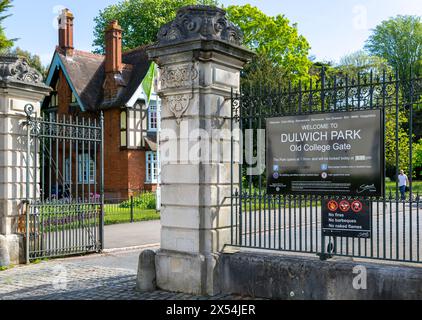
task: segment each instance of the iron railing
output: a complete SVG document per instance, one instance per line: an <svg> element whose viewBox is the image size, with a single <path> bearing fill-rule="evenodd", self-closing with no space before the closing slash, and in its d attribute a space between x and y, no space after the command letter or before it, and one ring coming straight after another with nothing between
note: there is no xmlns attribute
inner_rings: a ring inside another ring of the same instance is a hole
<svg viewBox="0 0 422 320"><path fill-rule="evenodd" d="M103 177L104 159L103 132L104 122L102 113L99 119L45 114L41 117L33 115L33 105L28 105L24 108L27 115L26 127L27 133L26 189L25 210L19 220L25 219L24 223L20 222L21 232L25 235L26 243L26 256L27 262L34 259L98 251L102 250L104 241L103 229L104 205L104 181Z"/></svg>
<svg viewBox="0 0 422 320"><path fill-rule="evenodd" d="M422 262L422 245L421 241L422 221L420 214L422 204L419 195L412 200L406 200L396 199L392 193L387 199L376 199L370 200L372 208L372 237L367 239L357 238L323 236L321 230L321 199L334 199L338 197L325 197L310 195L294 195L282 196L276 195L240 193L236 190L233 197L233 204L232 245L245 247L296 252L314 253L326 258L332 255L410 262Z"/></svg>
<svg viewBox="0 0 422 320"><path fill-rule="evenodd" d="M147 191L139 192L136 196L132 196L125 198L106 198L104 204L104 221L105 225L124 223L132 223L141 221L157 219L159 218L159 214L156 210L156 196L154 192Z"/></svg>
<svg viewBox="0 0 422 320"><path fill-rule="evenodd" d="M244 88L239 92L232 92L232 115L231 128L244 134L248 130L254 130L254 134L246 138L240 148L242 152L239 163L235 154L238 142L232 137L231 200L231 245L244 247L317 254L324 260L332 255L408 262L422 262L421 239L422 224L420 214L421 201L414 177L421 177L414 163L414 144L422 135L417 122L422 110L422 78L414 78L403 80L386 72L376 75L372 72L368 74L359 74L354 77L327 77L323 70L317 81L312 80L306 85L300 82L277 88ZM283 195L271 195L266 193L266 171L258 175L248 174L247 169L258 164L247 164L242 160L249 158L245 151L248 145L256 157L258 141L256 130L265 128L266 118L319 113L326 113L359 110L381 109L384 128L382 152L385 156L386 164L383 175L385 180L392 179L394 186L385 187L381 197L357 197L362 201L369 201L372 210L371 223L371 238L336 237L323 235L321 231L321 201L325 199L339 199L338 195L291 194ZM402 200L399 191L397 177L400 169L406 169L410 182L406 200Z"/></svg>

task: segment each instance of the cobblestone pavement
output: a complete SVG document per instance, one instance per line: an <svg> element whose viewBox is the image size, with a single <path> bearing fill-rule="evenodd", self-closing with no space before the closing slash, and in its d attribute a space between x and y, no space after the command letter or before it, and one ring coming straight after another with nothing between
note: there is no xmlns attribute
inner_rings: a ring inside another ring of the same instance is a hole
<svg viewBox="0 0 422 320"><path fill-rule="evenodd" d="M109 255L94 255L89 257L54 260L23 266L19 266L0 272L0 300L28 299L33 300L195 300L246 299L241 297L225 295L210 297L193 296L185 294L157 291L149 293L139 293L135 291L136 279L136 270L133 265L123 268L107 261L111 259L128 259L128 255L138 256L140 252Z"/></svg>

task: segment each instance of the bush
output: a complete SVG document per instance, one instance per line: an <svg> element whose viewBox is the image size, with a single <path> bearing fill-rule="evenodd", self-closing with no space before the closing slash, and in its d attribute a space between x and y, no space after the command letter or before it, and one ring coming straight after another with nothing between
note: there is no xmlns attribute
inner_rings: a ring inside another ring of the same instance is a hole
<svg viewBox="0 0 422 320"><path fill-rule="evenodd" d="M133 206L134 208L145 209L156 209L156 198L155 193L151 192L145 192L138 196L134 197L133 198ZM130 208L131 206L131 201L130 199L123 202L118 206L121 208Z"/></svg>

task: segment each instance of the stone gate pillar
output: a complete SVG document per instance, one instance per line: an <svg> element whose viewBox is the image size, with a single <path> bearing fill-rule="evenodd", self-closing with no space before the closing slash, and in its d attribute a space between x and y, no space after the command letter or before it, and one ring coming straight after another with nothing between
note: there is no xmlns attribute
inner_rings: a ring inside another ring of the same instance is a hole
<svg viewBox="0 0 422 320"><path fill-rule="evenodd" d="M16 56L0 55L0 266L22 263L25 256L22 238L18 233L18 216L22 201L26 199L26 165L27 133L22 124L27 118L23 108L28 104L32 104L35 108L34 113L39 114L41 100L50 93L50 88L43 84L41 75L29 66L25 60ZM29 175L33 178L33 171Z"/></svg>
<svg viewBox="0 0 422 320"><path fill-rule="evenodd" d="M246 62L252 58L253 53L241 46L242 36L240 30L228 21L222 9L204 6L188 6L180 9L174 21L162 27L158 35L158 42L148 49L149 58L154 60L160 68L159 86L158 90L162 101L160 147L162 193L161 206L161 247L156 256L157 284L161 289L197 294L215 294L218 290L218 282L214 271L218 258L218 253L224 245L230 243L230 183L231 179L230 134L231 107L230 96L231 90L239 90L240 72ZM234 161L239 161L238 155Z"/></svg>

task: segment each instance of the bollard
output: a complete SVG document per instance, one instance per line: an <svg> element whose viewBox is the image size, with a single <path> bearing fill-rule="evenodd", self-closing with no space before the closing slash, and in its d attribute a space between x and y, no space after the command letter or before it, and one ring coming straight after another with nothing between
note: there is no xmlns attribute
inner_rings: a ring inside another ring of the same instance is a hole
<svg viewBox="0 0 422 320"><path fill-rule="evenodd" d="M136 290L140 292L148 292L156 290L156 278L155 257L156 253L151 250L145 250L141 252L139 258L137 278Z"/></svg>
<svg viewBox="0 0 422 320"><path fill-rule="evenodd" d="M6 267L10 265L10 259L8 247L8 243L6 237L2 235L0 235L0 267Z"/></svg>

